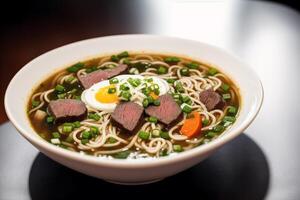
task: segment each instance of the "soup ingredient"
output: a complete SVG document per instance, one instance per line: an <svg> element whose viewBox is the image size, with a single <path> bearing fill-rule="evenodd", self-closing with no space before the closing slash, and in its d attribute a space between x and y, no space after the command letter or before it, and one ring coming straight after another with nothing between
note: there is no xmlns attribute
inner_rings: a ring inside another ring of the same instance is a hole
<svg viewBox="0 0 300 200"><path fill-rule="evenodd" d="M84 119L87 115L87 109L84 103L81 101L73 99L61 99L57 100L51 100L48 106L48 110L53 117L54 117L56 122L75 121L79 121Z"/></svg>
<svg viewBox="0 0 300 200"><path fill-rule="evenodd" d="M221 96L216 92L212 90L214 89L209 89L200 93L200 100L206 107L208 111L210 111L216 109L223 109L224 105L225 107L225 102Z"/></svg>
<svg viewBox="0 0 300 200"><path fill-rule="evenodd" d="M111 116L111 120L113 124L122 129L128 131L133 134L133 132L134 134L143 122L143 114L144 110L143 107L133 102L123 102L119 104L118 104Z"/></svg>
<svg viewBox="0 0 300 200"><path fill-rule="evenodd" d="M104 80L106 80L113 77L126 72L128 68L128 65L123 64L119 64L117 67L110 69L101 70L101 69L90 73L85 75L79 76L78 78L82 86L86 89L90 88L94 84Z"/></svg>
<svg viewBox="0 0 300 200"><path fill-rule="evenodd" d="M208 70L208 74L212 76L216 74L218 72L217 69L213 68L211 68Z"/></svg>
<svg viewBox="0 0 300 200"><path fill-rule="evenodd" d="M179 119L182 112L180 107L179 106L170 94L167 94L160 96L158 99L160 103L161 104L157 106L153 105L149 106L145 111L147 115L154 117L156 117L158 120L159 121L167 125L169 125Z"/></svg>
<svg viewBox="0 0 300 200"><path fill-rule="evenodd" d="M40 122L42 122L44 120L47 115L47 113L46 112L41 110L37 110L34 115L34 119Z"/></svg>
<svg viewBox="0 0 300 200"><path fill-rule="evenodd" d="M195 137L201 133L202 124L202 120L199 113L195 111L188 115L188 116L180 130L181 134L185 135L189 138Z"/></svg>
<svg viewBox="0 0 300 200"><path fill-rule="evenodd" d="M67 69L68 72L74 73L78 71L84 67L84 63L80 62L77 63L73 65L68 68Z"/></svg>

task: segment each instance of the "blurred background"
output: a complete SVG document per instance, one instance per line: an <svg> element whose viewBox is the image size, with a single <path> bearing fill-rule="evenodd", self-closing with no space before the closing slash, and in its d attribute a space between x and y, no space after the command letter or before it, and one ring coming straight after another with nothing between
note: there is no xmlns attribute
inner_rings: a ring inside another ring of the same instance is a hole
<svg viewBox="0 0 300 200"><path fill-rule="evenodd" d="M166 187L176 185L176 181L195 179L196 190L203 177L208 184L202 183L204 195L217 194L210 191L218 190L210 175L224 185L222 192L218 198L212 199L245 199L253 200L265 198L271 200L298 200L300 196L300 165L299 150L300 136L298 123L300 119L300 98L299 91L300 55L300 19L299 6L296 0L255 1L251 0L112 0L108 1L92 0L55 0L43 1L33 0L21 1L11 0L1 5L0 20L1 25L0 38L0 101L0 134L0 199L34 199L34 193L40 191L35 199L51 199L52 192L48 198L43 196L49 188L49 182L43 185L39 183L57 176L66 178L66 185L74 183L72 177L77 177L80 186L85 181L96 185L100 182L77 173L68 171L40 154L17 134L6 134L15 131L10 123L4 123L7 119L4 109L3 102L6 87L13 76L21 67L34 58L54 48L83 39L108 35L138 33L158 34L186 38L201 41L221 47L235 54L252 67L261 78L265 92L265 100L261 111L252 125L246 130L246 134L242 135L222 149L216 155L204 163L200 163L198 167L193 172L189 171L164 183ZM198 169L211 170L204 174L194 177ZM18 146L15 150L7 154L7 149L13 145ZM27 185L34 180L34 187ZM236 198L225 198L221 194L225 195ZM51 185L57 189L56 181ZM126 193L127 189L117 187ZM27 194L30 186L31 197ZM8 156L14 153L19 156ZM114 191L115 187L106 190ZM16 166L23 166L22 170ZM27 179L31 170L29 181ZM241 190L234 189L239 186ZM144 191L149 191L145 186Z"/></svg>

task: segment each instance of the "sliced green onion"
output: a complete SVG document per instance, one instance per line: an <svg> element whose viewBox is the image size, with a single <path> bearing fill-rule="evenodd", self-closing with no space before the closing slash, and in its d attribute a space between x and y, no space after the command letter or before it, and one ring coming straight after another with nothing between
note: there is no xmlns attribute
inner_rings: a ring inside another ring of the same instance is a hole
<svg viewBox="0 0 300 200"><path fill-rule="evenodd" d="M116 88L109 88L108 91L109 94L112 94L116 92Z"/></svg>
<svg viewBox="0 0 300 200"><path fill-rule="evenodd" d="M202 120L202 124L203 126L207 126L210 122L209 120L205 118L205 119Z"/></svg>
<svg viewBox="0 0 300 200"><path fill-rule="evenodd" d="M144 88L142 89L143 95L144 93L147 97L151 92L151 91L149 87Z"/></svg>
<svg viewBox="0 0 300 200"><path fill-rule="evenodd" d="M69 77L65 80L65 81L70 84L70 83L76 79L75 77L71 76Z"/></svg>
<svg viewBox="0 0 300 200"><path fill-rule="evenodd" d="M152 96L148 96L147 99L150 105L151 104L155 101L154 100Z"/></svg>
<svg viewBox="0 0 300 200"><path fill-rule="evenodd" d="M126 91L123 91L121 96L122 98L122 100L129 101L130 101L131 96L132 96L130 92Z"/></svg>
<svg viewBox="0 0 300 200"><path fill-rule="evenodd" d="M111 61L116 62L118 62L120 60L117 55L112 55L111 57Z"/></svg>
<svg viewBox="0 0 300 200"><path fill-rule="evenodd" d="M145 131L139 131L138 136L140 138L144 140L148 140L150 137L150 133Z"/></svg>
<svg viewBox="0 0 300 200"><path fill-rule="evenodd" d="M53 132L52 134L53 138L60 138L60 134L57 132Z"/></svg>
<svg viewBox="0 0 300 200"><path fill-rule="evenodd" d="M168 155L168 151L165 149L158 154L162 157L163 157Z"/></svg>
<svg viewBox="0 0 300 200"><path fill-rule="evenodd" d="M113 154L113 157L119 159L125 159L130 155L131 151L130 150L126 150L126 151L119 152L115 154Z"/></svg>
<svg viewBox="0 0 300 200"><path fill-rule="evenodd" d="M55 91L56 91L61 93L65 91L65 87L62 85L58 84L57 86L56 84Z"/></svg>
<svg viewBox="0 0 300 200"><path fill-rule="evenodd" d="M48 123L50 123L54 122L54 117L50 116L49 115L46 119L47 124Z"/></svg>
<svg viewBox="0 0 300 200"><path fill-rule="evenodd" d="M59 94L56 96L60 99L64 99L66 97L66 93L61 93L63 94Z"/></svg>
<svg viewBox="0 0 300 200"><path fill-rule="evenodd" d="M209 131L205 136L209 138L212 138L216 136L218 134L215 132Z"/></svg>
<svg viewBox="0 0 300 200"><path fill-rule="evenodd" d="M68 72L74 73L78 71L82 68L84 67L84 63L79 62L73 65L68 68L67 69Z"/></svg>
<svg viewBox="0 0 300 200"><path fill-rule="evenodd" d="M184 76L188 76L189 74L189 68L183 67L185 68L180 69L180 74Z"/></svg>
<svg viewBox="0 0 300 200"><path fill-rule="evenodd" d="M88 119L92 119L96 121L97 121L101 118L100 117L98 114L94 113L89 113L88 115Z"/></svg>
<svg viewBox="0 0 300 200"><path fill-rule="evenodd" d="M164 131L160 131L160 137L164 139L170 139L169 133Z"/></svg>
<svg viewBox="0 0 300 200"><path fill-rule="evenodd" d="M153 82L153 78L148 78L144 80L147 82L152 83Z"/></svg>
<svg viewBox="0 0 300 200"><path fill-rule="evenodd" d="M172 84L177 80L173 79L167 79L167 82L171 84Z"/></svg>
<svg viewBox="0 0 300 200"><path fill-rule="evenodd" d="M221 125L216 125L213 129L213 131L217 132L221 132L225 130L225 127Z"/></svg>
<svg viewBox="0 0 300 200"><path fill-rule="evenodd" d="M69 133L73 131L73 126L72 125L68 125L64 124L62 128L62 131L65 133Z"/></svg>
<svg viewBox="0 0 300 200"><path fill-rule="evenodd" d="M218 72L217 69L213 68L211 68L208 70L208 74L212 76L216 74Z"/></svg>
<svg viewBox="0 0 300 200"><path fill-rule="evenodd" d="M186 66L191 69L198 69L199 68L199 64L198 64L194 62L190 62L192 63L187 63Z"/></svg>
<svg viewBox="0 0 300 200"><path fill-rule="evenodd" d="M127 58L126 57L123 61L123 63L128 65L129 63L130 65L130 60Z"/></svg>
<svg viewBox="0 0 300 200"><path fill-rule="evenodd" d="M129 53L126 51L124 51L120 53L116 56L119 58L119 59L127 57L129 57Z"/></svg>
<svg viewBox="0 0 300 200"><path fill-rule="evenodd" d="M166 74L168 70L167 69L167 68L163 66L159 66L157 69L157 73L160 74Z"/></svg>
<svg viewBox="0 0 300 200"><path fill-rule="evenodd" d="M160 101L161 100L157 99L153 101L153 103L155 106L159 106L160 105Z"/></svg>
<svg viewBox="0 0 300 200"><path fill-rule="evenodd" d="M228 106L228 113L232 115L235 115L237 112L237 108L233 106Z"/></svg>
<svg viewBox="0 0 300 200"><path fill-rule="evenodd" d="M192 108L187 104L183 103L185 104L182 104L181 108L182 106L182 110L183 112L188 114L188 113L192 112Z"/></svg>
<svg viewBox="0 0 300 200"><path fill-rule="evenodd" d="M99 134L99 129L97 127L93 126L91 126L90 129L90 131L93 137Z"/></svg>
<svg viewBox="0 0 300 200"><path fill-rule="evenodd" d="M130 88L126 85L128 84L124 83L120 85L120 90L125 91L129 90Z"/></svg>
<svg viewBox="0 0 300 200"><path fill-rule="evenodd" d="M225 93L227 94L223 94L222 96L224 100L228 100L232 98L231 97L230 93Z"/></svg>
<svg viewBox="0 0 300 200"><path fill-rule="evenodd" d="M119 80L117 78L113 78L109 80L110 85L111 84L115 84L119 83Z"/></svg>
<svg viewBox="0 0 300 200"><path fill-rule="evenodd" d="M85 139L91 139L92 137L92 133L89 131L84 131L82 134L82 138Z"/></svg>
<svg viewBox="0 0 300 200"><path fill-rule="evenodd" d="M173 148L174 152L182 152L183 150L182 146L177 144L172 146L174 147Z"/></svg>
<svg viewBox="0 0 300 200"><path fill-rule="evenodd" d="M34 108L38 106L39 104L40 106L40 101L33 100L32 103L32 108Z"/></svg>
<svg viewBox="0 0 300 200"><path fill-rule="evenodd" d="M143 99L143 102L142 103L144 108L146 108L149 104L149 102L147 98Z"/></svg>
<svg viewBox="0 0 300 200"><path fill-rule="evenodd" d="M231 123L235 122L236 118L232 116L225 116L222 121L225 122L233 122Z"/></svg>
<svg viewBox="0 0 300 200"><path fill-rule="evenodd" d="M224 92L228 92L230 87L228 84L224 84L224 82L221 86L221 87Z"/></svg>
<svg viewBox="0 0 300 200"><path fill-rule="evenodd" d="M137 78L137 79L130 78L126 81L130 83L130 85L133 85L131 86L136 87L140 85L141 84L141 80Z"/></svg>
<svg viewBox="0 0 300 200"><path fill-rule="evenodd" d="M117 142L117 139L113 138L114 137L109 137L108 139L108 143L112 144Z"/></svg>
<svg viewBox="0 0 300 200"><path fill-rule="evenodd" d="M176 91L180 93L184 92L184 90L183 86L181 82L177 82L175 86Z"/></svg>
<svg viewBox="0 0 300 200"><path fill-rule="evenodd" d="M87 144L89 141L89 139L82 139L81 142L83 144Z"/></svg>
<svg viewBox="0 0 300 200"><path fill-rule="evenodd" d="M180 59L177 57L166 57L164 60L165 62L170 63L176 63L180 62Z"/></svg>
<svg viewBox="0 0 300 200"><path fill-rule="evenodd" d="M148 119L149 122L156 123L158 122L158 119L156 117L152 116L151 115Z"/></svg>
<svg viewBox="0 0 300 200"><path fill-rule="evenodd" d="M74 142L73 137L72 133L71 135L70 133L65 140L65 141L70 143Z"/></svg>
<svg viewBox="0 0 300 200"><path fill-rule="evenodd" d="M160 135L160 130L158 129L153 129L151 133L152 136L155 137L159 137Z"/></svg>
<svg viewBox="0 0 300 200"><path fill-rule="evenodd" d="M182 99L182 98L181 94L175 93L172 95L174 99Z"/></svg>
<svg viewBox="0 0 300 200"><path fill-rule="evenodd" d="M90 66L92 67L88 67L85 71L86 73L90 73L95 71L98 70L97 66Z"/></svg>

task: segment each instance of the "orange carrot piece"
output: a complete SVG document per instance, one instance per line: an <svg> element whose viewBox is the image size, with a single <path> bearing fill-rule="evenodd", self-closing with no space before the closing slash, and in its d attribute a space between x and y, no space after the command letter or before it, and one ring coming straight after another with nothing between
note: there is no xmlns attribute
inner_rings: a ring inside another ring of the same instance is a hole
<svg viewBox="0 0 300 200"><path fill-rule="evenodd" d="M185 135L189 138L194 137L200 134L201 132L202 125L202 121L199 113L194 111L189 116L184 122L184 123L180 130L181 134Z"/></svg>
<svg viewBox="0 0 300 200"><path fill-rule="evenodd" d="M159 96L154 93L155 92L150 92L150 94L149 94L154 100L158 99Z"/></svg>

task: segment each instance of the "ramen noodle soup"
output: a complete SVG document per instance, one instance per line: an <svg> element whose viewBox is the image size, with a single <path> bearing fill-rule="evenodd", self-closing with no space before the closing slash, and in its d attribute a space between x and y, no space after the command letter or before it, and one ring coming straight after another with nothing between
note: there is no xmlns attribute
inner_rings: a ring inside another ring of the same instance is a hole
<svg viewBox="0 0 300 200"><path fill-rule="evenodd" d="M125 51L118 54L92 59L74 64L44 80L33 92L28 104L28 116L33 128L43 139L56 146L84 154L100 157L126 159L154 158L177 154L207 143L217 138L235 122L239 110L240 100L237 88L231 80L214 66L195 60L170 55L131 53Z"/></svg>

